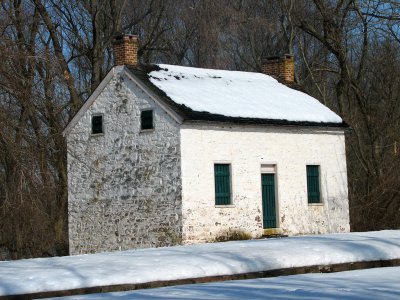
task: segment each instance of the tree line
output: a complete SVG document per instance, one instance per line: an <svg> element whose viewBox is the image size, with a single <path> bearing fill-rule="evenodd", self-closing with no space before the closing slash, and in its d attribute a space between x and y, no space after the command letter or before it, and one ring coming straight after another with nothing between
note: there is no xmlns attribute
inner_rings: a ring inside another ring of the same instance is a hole
<svg viewBox="0 0 400 300"><path fill-rule="evenodd" d="M343 117L351 127L346 137L351 225L353 231L375 230L387 228L400 228L400 80L398 74L400 67L400 4L394 0L183 0L2 0L0 6L0 250L6 251L11 258L63 255L68 253L67 210L67 173L65 141L61 133L64 128L112 66L112 42L115 35L122 33L131 33L139 35L139 56L143 63L166 63L200 67L261 72L261 58L278 54L294 54L296 63L296 80L309 93Z"/></svg>

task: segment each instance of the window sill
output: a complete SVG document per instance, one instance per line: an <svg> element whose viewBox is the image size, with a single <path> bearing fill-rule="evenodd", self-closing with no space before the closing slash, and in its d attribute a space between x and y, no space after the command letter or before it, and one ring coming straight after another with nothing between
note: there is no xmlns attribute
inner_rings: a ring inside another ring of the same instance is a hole
<svg viewBox="0 0 400 300"><path fill-rule="evenodd" d="M322 202L318 203L308 203L308 206L324 206L324 203Z"/></svg>
<svg viewBox="0 0 400 300"><path fill-rule="evenodd" d="M236 206L233 204L229 204L231 205L215 205L215 208L233 208Z"/></svg>
<svg viewBox="0 0 400 300"><path fill-rule="evenodd" d="M98 133L94 134L92 132L90 136L93 137L100 137L106 135L103 133Z"/></svg>
<svg viewBox="0 0 400 300"><path fill-rule="evenodd" d="M154 127L153 129L141 129L139 133L144 133L142 134L154 132L155 131Z"/></svg>

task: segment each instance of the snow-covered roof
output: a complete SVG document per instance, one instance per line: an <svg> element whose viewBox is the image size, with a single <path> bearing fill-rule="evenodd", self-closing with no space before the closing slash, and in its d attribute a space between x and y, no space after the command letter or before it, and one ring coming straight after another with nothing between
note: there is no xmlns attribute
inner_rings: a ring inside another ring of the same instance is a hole
<svg viewBox="0 0 400 300"><path fill-rule="evenodd" d="M148 73L150 82L167 95L173 102L187 107L196 112L203 112L230 117L257 119L282 120L293 122L302 122L321 123L342 124L342 119L336 114L316 99L304 93L286 86L270 76L259 73L206 69L178 66L173 65L159 64L156 69Z"/></svg>

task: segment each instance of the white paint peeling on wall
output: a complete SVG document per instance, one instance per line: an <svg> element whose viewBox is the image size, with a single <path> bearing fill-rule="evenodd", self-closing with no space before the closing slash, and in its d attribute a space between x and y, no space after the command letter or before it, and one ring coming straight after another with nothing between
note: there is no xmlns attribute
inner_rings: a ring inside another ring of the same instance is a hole
<svg viewBox="0 0 400 300"><path fill-rule="evenodd" d="M276 127L258 127L202 125L185 125L181 127L183 238L186 243L209 241L225 231L236 229L250 232L254 237L262 234L261 164L277 164L277 175L278 223L283 233L291 235L311 233L344 232L349 231L349 215L347 189L347 177L344 134L342 130L327 131L316 129L308 129ZM213 164L220 161L231 162L232 175L233 206L223 208L215 207L214 179ZM307 199L306 164L319 164L321 171L321 185L322 205L309 205Z"/></svg>

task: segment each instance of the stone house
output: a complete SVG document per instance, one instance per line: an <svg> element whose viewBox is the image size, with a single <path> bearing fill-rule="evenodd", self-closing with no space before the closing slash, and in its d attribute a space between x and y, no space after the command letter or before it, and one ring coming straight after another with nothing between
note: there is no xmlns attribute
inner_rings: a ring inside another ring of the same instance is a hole
<svg viewBox="0 0 400 300"><path fill-rule="evenodd" d="M68 193L70 254L75 254L212 241L235 230L244 231L257 238L265 233L298 234L344 232L349 231L349 218L345 145L346 125L341 118L315 99L296 89L293 58L289 56L270 58L263 62L264 74L256 73L193 68L169 65L144 65L137 62L137 36L125 35L115 39L115 65L64 130L68 149Z"/></svg>

